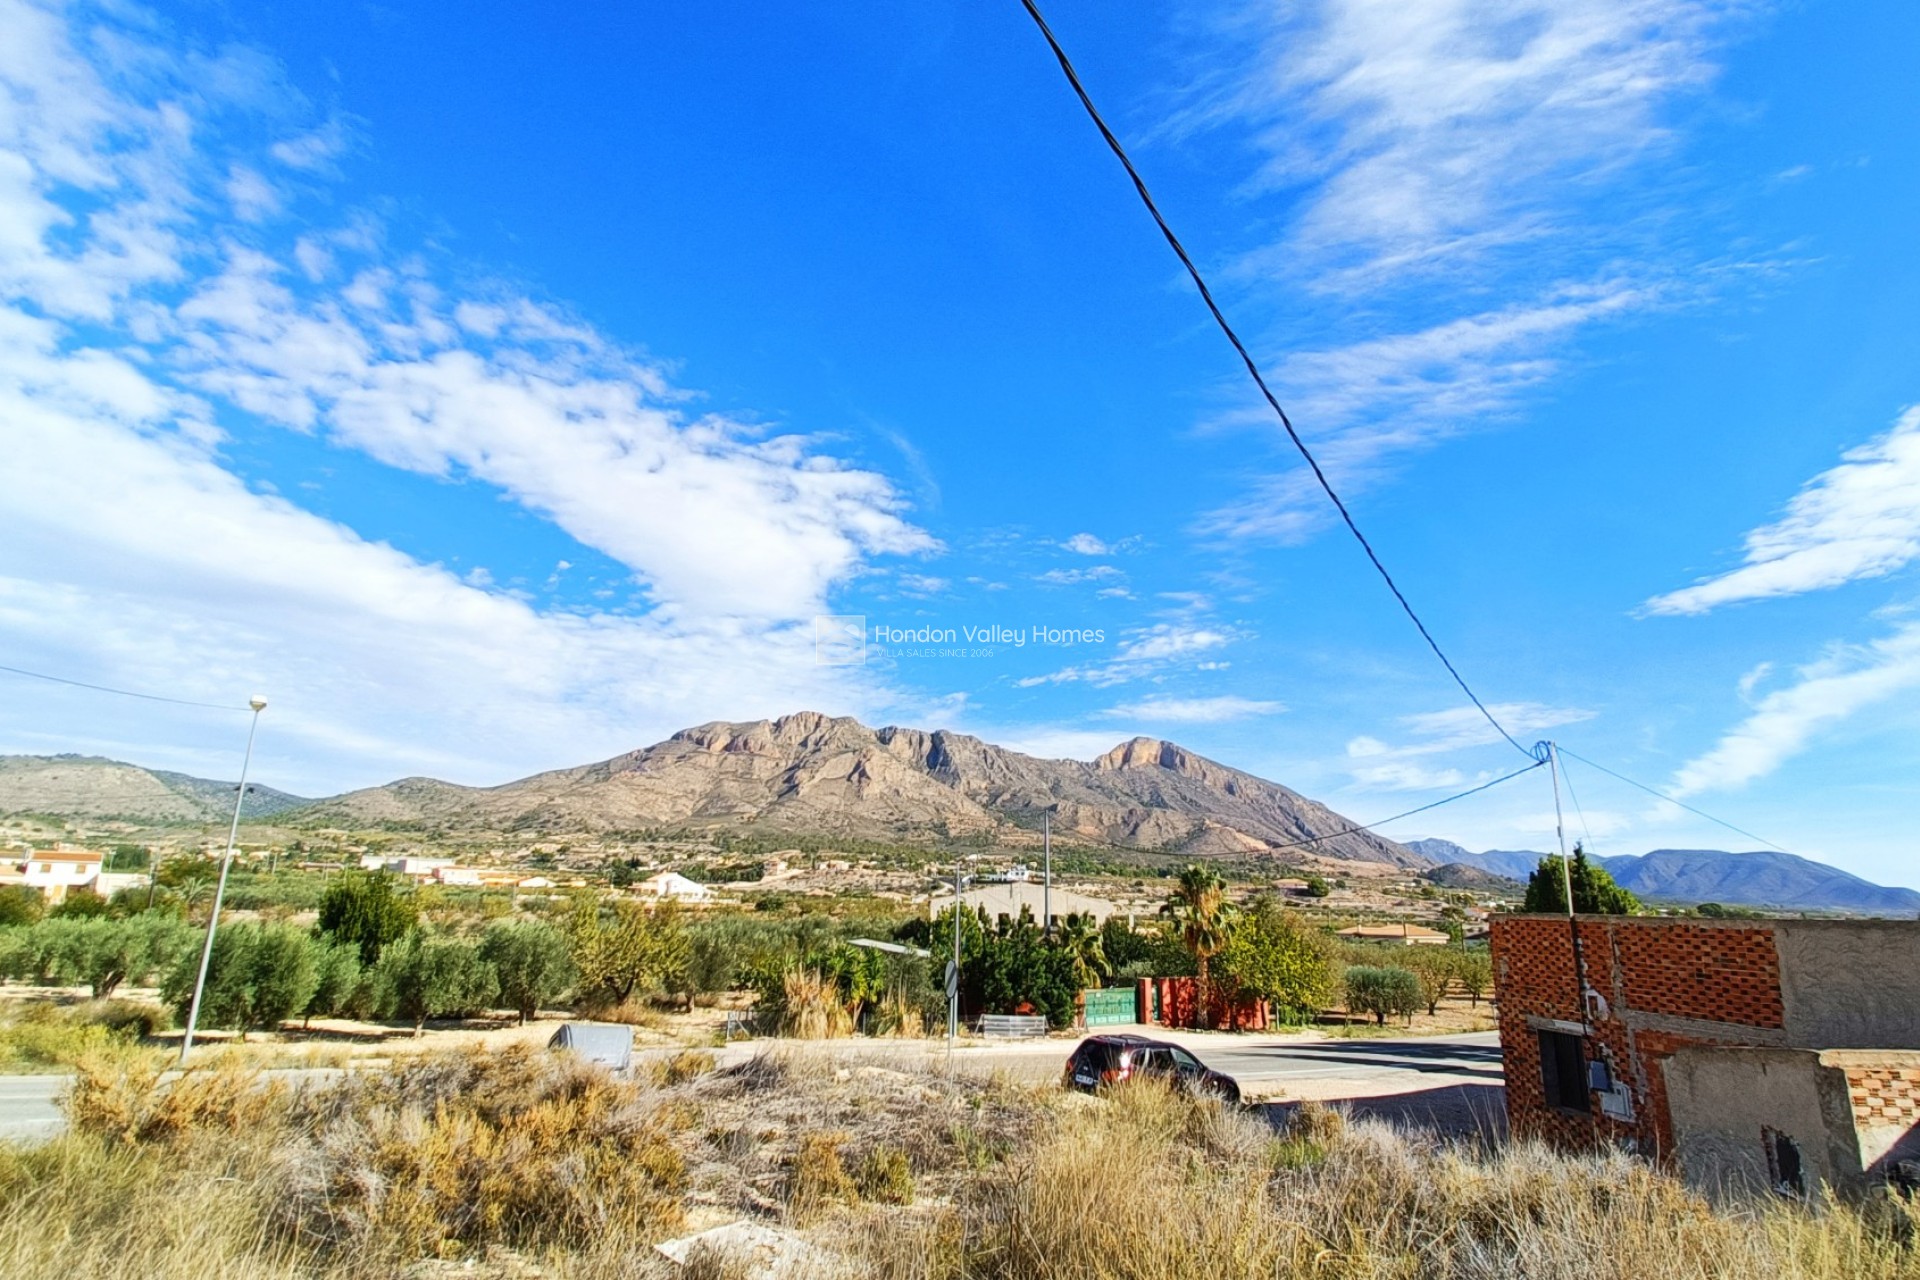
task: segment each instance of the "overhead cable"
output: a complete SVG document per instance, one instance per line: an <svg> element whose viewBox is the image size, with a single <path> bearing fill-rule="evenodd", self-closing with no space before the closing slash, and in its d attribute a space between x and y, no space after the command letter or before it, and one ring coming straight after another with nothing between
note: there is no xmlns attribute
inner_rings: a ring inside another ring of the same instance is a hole
<svg viewBox="0 0 1920 1280"><path fill-rule="evenodd" d="M1560 745L1556 744L1561 755L1579 760L1584 764L1651 795L1675 805L1709 821L1763 844L1782 853L1792 853L1782 846L1726 821L1650 786L1644 784L1584 757Z"/></svg>
<svg viewBox="0 0 1920 1280"><path fill-rule="evenodd" d="M1215 300L1207 282L1158 207L1138 170L1084 88L1070 59L1033 0L1021 1L1049 46L1073 90L1101 136L1125 170L1146 209L1194 283L1212 317L1239 356L1249 374L1322 489L1382 580L1444 668L1484 718L1518 751L1532 754L1506 729L1464 679L1393 578L1271 390L1261 370Z"/></svg>
<svg viewBox="0 0 1920 1280"><path fill-rule="evenodd" d="M248 707L188 700L127 690L80 681L0 664L0 672L126 697L169 704L227 711L246 711Z"/></svg>
<svg viewBox="0 0 1920 1280"><path fill-rule="evenodd" d="M1311 845L1342 836L1366 831L1460 800L1504 783L1543 766L1546 762L1542 760L1503 776L1450 796L1386 818L1299 841L1269 847L1270 852Z"/></svg>

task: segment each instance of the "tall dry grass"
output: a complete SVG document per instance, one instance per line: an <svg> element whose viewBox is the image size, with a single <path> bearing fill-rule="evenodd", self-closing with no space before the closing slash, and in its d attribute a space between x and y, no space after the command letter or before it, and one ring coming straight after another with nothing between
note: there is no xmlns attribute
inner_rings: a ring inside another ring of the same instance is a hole
<svg viewBox="0 0 1920 1280"><path fill-rule="evenodd" d="M1506 1280L1705 1280L1709 1277L1874 1280L1920 1275L1915 1216L1892 1199L1865 1208L1766 1202L1720 1211L1628 1156L1567 1157L1525 1144L1494 1150L1449 1145L1304 1107L1286 1132L1251 1114L1140 1085L1103 1100L796 1056L722 1069L705 1060L629 1082L585 1065L525 1050L424 1057L305 1091L232 1068L197 1071L171 1086L137 1063L92 1064L70 1099L71 1132L39 1147L0 1147L0 1275L28 1280L267 1280L282 1277L644 1277L673 1275L651 1249L658 1239L719 1221L749 1216L801 1233L834 1259L831 1276L915 1280ZM707 1258L701 1274L733 1275L726 1259Z"/></svg>

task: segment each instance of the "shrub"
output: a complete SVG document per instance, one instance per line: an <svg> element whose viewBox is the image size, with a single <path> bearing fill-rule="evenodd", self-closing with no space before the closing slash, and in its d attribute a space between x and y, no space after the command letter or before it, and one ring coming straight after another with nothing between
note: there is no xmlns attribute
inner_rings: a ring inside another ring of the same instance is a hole
<svg viewBox="0 0 1920 1280"><path fill-rule="evenodd" d="M1382 1025L1389 1014L1410 1018L1420 1008L1422 996L1419 982L1414 973L1404 968L1356 965L1347 969L1345 976L1346 1003L1350 1012L1375 1016L1377 1024Z"/></svg>
<svg viewBox="0 0 1920 1280"><path fill-rule="evenodd" d="M854 1182L859 1193L865 1199L878 1203L901 1206L911 1204L915 1195L910 1160L905 1152L897 1148L883 1145L871 1149L860 1163Z"/></svg>
<svg viewBox="0 0 1920 1280"><path fill-rule="evenodd" d="M73 1009L71 1016L75 1022L85 1025L97 1025L133 1038L150 1039L161 1031L171 1029L174 1022L165 1006L130 1000L110 999L91 1002Z"/></svg>
<svg viewBox="0 0 1920 1280"><path fill-rule="evenodd" d="M850 1203L858 1200L858 1190L845 1170L840 1151L847 1138L846 1134L814 1132L803 1138L789 1170L787 1195L789 1211L797 1221L804 1224L835 1203Z"/></svg>
<svg viewBox="0 0 1920 1280"><path fill-rule="evenodd" d="M781 976L781 998L776 1024L778 1034L800 1039L815 1040L844 1037L852 1033L852 1019L842 1001L837 986L817 970L789 969Z"/></svg>
<svg viewBox="0 0 1920 1280"><path fill-rule="evenodd" d="M30 924L40 919L45 913L44 895L37 887L22 885L0 886L0 928Z"/></svg>

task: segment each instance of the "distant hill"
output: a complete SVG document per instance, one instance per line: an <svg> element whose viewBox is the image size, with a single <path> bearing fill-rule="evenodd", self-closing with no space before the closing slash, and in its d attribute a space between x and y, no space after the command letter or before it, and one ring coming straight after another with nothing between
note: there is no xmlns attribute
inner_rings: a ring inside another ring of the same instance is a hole
<svg viewBox="0 0 1920 1280"><path fill-rule="evenodd" d="M1467 861L1452 861L1423 873L1426 879L1438 887L1465 891L1515 894L1524 886L1512 878L1500 875L1482 866Z"/></svg>
<svg viewBox="0 0 1920 1280"><path fill-rule="evenodd" d="M1731 905L1792 910L1840 911L1874 915L1913 916L1920 913L1920 892L1905 888L1881 886L1819 862L1786 853L1661 849L1638 855L1589 856L1621 885L1643 899L1690 904L1711 901ZM1452 861L1525 883L1545 853L1499 850L1475 854L1444 841L1413 841L1408 847L1435 857L1434 846L1445 844L1462 855Z"/></svg>
<svg viewBox="0 0 1920 1280"><path fill-rule="evenodd" d="M152 770L100 757L73 755L0 757L0 812L31 812L70 817L164 823L190 823L224 821L231 817L236 783L208 780L170 771ZM254 819L269 817L313 803L310 799L251 783L245 814Z"/></svg>
<svg viewBox="0 0 1920 1280"><path fill-rule="evenodd" d="M394 824L442 831L609 832L668 829L719 832L749 831L924 843L1038 831L1043 811L1051 811L1054 831L1065 841L1168 852L1194 858L1313 854L1423 869L1430 860L1386 838L1355 830L1353 821L1290 789L1196 755L1176 744L1142 737L1123 742L1092 762L1038 759L950 731L868 727L855 720L803 712L770 721L705 724L622 756L483 789L417 777L309 803L279 814L286 822L354 828ZM122 814L134 792L150 810L197 816L201 797L134 766L97 761L103 768L65 770L66 791L46 776L14 803L0 774L0 809Z"/></svg>

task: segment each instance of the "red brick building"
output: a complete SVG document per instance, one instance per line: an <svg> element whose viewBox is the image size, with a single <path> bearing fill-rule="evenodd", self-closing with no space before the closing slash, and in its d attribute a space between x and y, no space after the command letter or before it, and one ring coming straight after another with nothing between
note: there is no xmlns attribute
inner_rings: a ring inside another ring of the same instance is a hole
<svg viewBox="0 0 1920 1280"><path fill-rule="evenodd" d="M1920 1156L1914 1091L1920 1084L1920 924L1903 921L1720 921L1631 917L1500 915L1492 922L1491 939L1511 1130L1569 1146L1618 1144L1680 1167L1690 1180L1722 1183L1735 1177L1768 1185L1802 1187L1816 1180L1843 1187L1882 1176L1897 1161Z"/></svg>

